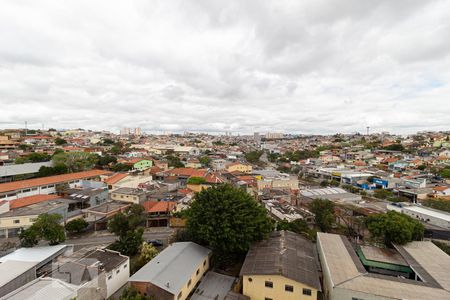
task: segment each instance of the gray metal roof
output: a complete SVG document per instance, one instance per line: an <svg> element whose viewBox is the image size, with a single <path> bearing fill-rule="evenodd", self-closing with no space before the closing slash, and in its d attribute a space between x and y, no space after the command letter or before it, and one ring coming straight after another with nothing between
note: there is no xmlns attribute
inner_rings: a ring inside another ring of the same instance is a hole
<svg viewBox="0 0 450 300"><path fill-rule="evenodd" d="M14 291L2 298L3 299L16 300L58 300L71 299L77 296L76 292L78 287L64 282L60 280L49 278L39 278Z"/></svg>
<svg viewBox="0 0 450 300"><path fill-rule="evenodd" d="M237 278L210 271L202 278L202 280L200 284L195 291L190 300L223 300L231 289L234 282Z"/></svg>
<svg viewBox="0 0 450 300"><path fill-rule="evenodd" d="M1 287L10 282L19 276L36 266L36 262L21 261L9 260L0 264L0 287Z"/></svg>
<svg viewBox="0 0 450 300"><path fill-rule="evenodd" d="M27 174L36 173L39 171L40 167L45 166L49 167L53 165L51 161L50 162L28 163L23 164L19 164L0 166L0 177L12 176L19 175Z"/></svg>
<svg viewBox="0 0 450 300"><path fill-rule="evenodd" d="M319 281L318 264L314 246L312 242L298 234L288 231L279 231L271 234L269 239L261 241L254 245L248 252L240 273L242 275L281 275L321 291L321 286Z"/></svg>
<svg viewBox="0 0 450 300"><path fill-rule="evenodd" d="M165 249L154 258L131 277L128 280L132 282L149 282L165 290L174 295L177 295L202 263L209 255L211 251L208 249L192 242L181 242L177 243L174 243Z"/></svg>

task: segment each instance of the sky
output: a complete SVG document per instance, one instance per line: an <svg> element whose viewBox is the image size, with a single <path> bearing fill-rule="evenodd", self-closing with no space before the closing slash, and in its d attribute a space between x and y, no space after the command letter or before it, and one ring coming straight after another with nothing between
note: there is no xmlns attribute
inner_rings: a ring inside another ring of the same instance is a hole
<svg viewBox="0 0 450 300"><path fill-rule="evenodd" d="M186 131L243 133L270 132L321 134L364 132L369 125L372 132L412 133L421 130L450 130L450 1L396 0L292 0L226 0L167 0L119 1L65 0L45 1L2 0L0 12L0 128L23 127L26 120L29 128L79 128L116 131L123 127L139 127L148 132L181 132Z"/></svg>

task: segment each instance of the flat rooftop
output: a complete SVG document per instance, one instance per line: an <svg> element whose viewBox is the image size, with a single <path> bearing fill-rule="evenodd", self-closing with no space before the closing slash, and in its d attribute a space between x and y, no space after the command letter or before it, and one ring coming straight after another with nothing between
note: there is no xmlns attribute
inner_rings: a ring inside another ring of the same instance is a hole
<svg viewBox="0 0 450 300"><path fill-rule="evenodd" d="M445 213L447 212L440 211L433 209L426 208L421 206L417 206L413 205L415 206L404 206L403 209L406 210L418 213L427 215L450 222L450 213Z"/></svg>
<svg viewBox="0 0 450 300"><path fill-rule="evenodd" d="M30 205L17 208L11 210L2 214L0 214L0 218L12 217L23 216L32 216L50 212L61 208L68 207L69 203L69 200L63 199L54 199L56 200L51 200L32 204Z"/></svg>
<svg viewBox="0 0 450 300"><path fill-rule="evenodd" d="M211 271L208 271L202 279L200 284L195 291L190 300L223 300L231 289L234 282L235 282L236 278Z"/></svg>
<svg viewBox="0 0 450 300"><path fill-rule="evenodd" d="M407 262L405 260L397 251L390 249L386 249L377 247L367 246L362 246L360 247L366 259L374 261L389 263L399 265L405 266L409 266Z"/></svg>
<svg viewBox="0 0 450 300"><path fill-rule="evenodd" d="M130 203L125 203L117 201L108 201L97 206L88 208L89 209L85 209L85 211L93 213L98 213L105 214L111 212L130 206Z"/></svg>

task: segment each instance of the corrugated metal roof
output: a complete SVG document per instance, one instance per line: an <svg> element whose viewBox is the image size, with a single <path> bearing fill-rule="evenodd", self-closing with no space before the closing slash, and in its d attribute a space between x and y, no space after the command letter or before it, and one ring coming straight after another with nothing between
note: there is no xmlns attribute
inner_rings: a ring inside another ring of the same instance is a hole
<svg viewBox="0 0 450 300"><path fill-rule="evenodd" d="M321 286L319 281L318 268L313 243L300 235L287 231L279 231L271 234L271 236L266 240L261 241L252 246L247 255L240 273L242 275L281 275L296 281L307 285L321 291Z"/></svg>
<svg viewBox="0 0 450 300"><path fill-rule="evenodd" d="M78 287L74 285L69 284L57 279L47 278L39 278L27 284L2 298L2 299L15 300L55 300L68 299L75 298Z"/></svg>
<svg viewBox="0 0 450 300"><path fill-rule="evenodd" d="M192 242L180 242L178 243L174 243L165 249L154 258L131 277L130 276L129 281L144 282L149 282L169 292L174 295L178 295L182 288L196 271L199 266L207 258L211 251L208 249Z"/></svg>
<svg viewBox="0 0 450 300"><path fill-rule="evenodd" d="M52 162L50 161L48 162L31 163L17 164L0 166L0 177L7 176L11 176L27 174L37 173L42 166L46 166L48 167L52 166Z"/></svg>

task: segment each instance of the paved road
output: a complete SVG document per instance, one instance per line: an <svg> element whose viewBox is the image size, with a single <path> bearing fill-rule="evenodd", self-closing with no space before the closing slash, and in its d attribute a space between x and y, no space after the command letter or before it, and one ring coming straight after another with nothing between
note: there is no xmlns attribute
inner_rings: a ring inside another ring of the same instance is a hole
<svg viewBox="0 0 450 300"><path fill-rule="evenodd" d="M116 236L106 232L98 232L88 236L83 236L78 238L68 239L65 242L65 244L73 244L75 248L75 251L87 246L105 246L110 244L114 242L117 238ZM163 240L164 244L168 244L168 241L171 235L173 235L175 231L169 228L161 228L161 229L149 231L144 232L143 238L147 241L153 239L158 239Z"/></svg>

